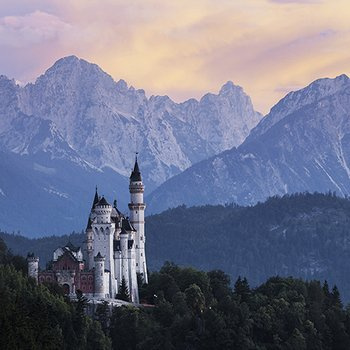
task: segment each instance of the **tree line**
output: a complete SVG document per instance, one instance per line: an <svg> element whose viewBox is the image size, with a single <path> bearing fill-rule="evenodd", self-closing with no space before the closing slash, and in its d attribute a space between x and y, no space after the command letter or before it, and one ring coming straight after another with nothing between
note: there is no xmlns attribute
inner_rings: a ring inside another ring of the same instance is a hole
<svg viewBox="0 0 350 350"><path fill-rule="evenodd" d="M140 285L140 295L143 305L139 307L131 305L110 309L106 303L99 305L92 318L85 314L87 300L81 293L77 292L77 300L73 302L66 298L60 288L56 284L37 285L33 279L27 277L24 268L24 258L16 257L9 252L4 242L0 239L0 349L7 349L176 349L282 349L328 349L350 349L350 309L343 306L338 288L316 280L306 281L290 277L272 277L257 287L251 288L246 277L238 277L232 285L229 276L221 270L202 271L189 267L182 267L170 262L165 263L159 271L150 274L149 285Z"/></svg>

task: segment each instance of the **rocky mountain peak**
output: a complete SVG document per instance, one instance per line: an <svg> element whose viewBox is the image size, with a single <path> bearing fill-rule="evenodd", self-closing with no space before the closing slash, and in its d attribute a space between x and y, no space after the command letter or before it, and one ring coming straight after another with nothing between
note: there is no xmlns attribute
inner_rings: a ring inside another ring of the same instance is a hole
<svg viewBox="0 0 350 350"><path fill-rule="evenodd" d="M334 78L322 78L315 81L300 90L290 92L274 106L272 107L270 111L252 131L247 140L248 141L254 139L268 130L275 124L285 117L287 113L291 114L304 107L310 105L319 101L326 97L331 96L350 87L350 79L344 74Z"/></svg>
<svg viewBox="0 0 350 350"><path fill-rule="evenodd" d="M128 90L128 86L126 82L122 79L120 79L116 84L116 88L121 92L127 92Z"/></svg>
<svg viewBox="0 0 350 350"><path fill-rule="evenodd" d="M236 93L243 93L243 89L239 86L235 85L234 84L232 81L228 81L222 86L219 92L219 95L226 95Z"/></svg>
<svg viewBox="0 0 350 350"><path fill-rule="evenodd" d="M162 184L148 199L150 210L160 210L183 204L192 205L234 202L240 204L251 204L264 200L269 196L308 191L312 192L316 191L321 192L334 191L343 196L350 195L350 79L344 75L333 79L319 79L303 89L289 94L275 105L269 113L252 131L250 135L239 147L228 150L200 163L195 164L184 172Z"/></svg>

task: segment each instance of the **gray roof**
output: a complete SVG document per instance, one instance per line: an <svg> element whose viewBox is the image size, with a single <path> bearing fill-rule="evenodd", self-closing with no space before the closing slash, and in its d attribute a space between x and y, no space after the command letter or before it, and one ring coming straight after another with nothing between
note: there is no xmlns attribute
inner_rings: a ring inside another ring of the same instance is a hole
<svg viewBox="0 0 350 350"><path fill-rule="evenodd" d="M122 223L122 229L124 229L126 231L136 231L135 229L131 224L129 220L130 219L127 219L123 218Z"/></svg>
<svg viewBox="0 0 350 350"><path fill-rule="evenodd" d="M97 204L97 206L110 206L110 204L108 203L104 197L102 197Z"/></svg>
<svg viewBox="0 0 350 350"><path fill-rule="evenodd" d="M130 180L131 182L135 182L142 181L141 175L138 164L137 158L136 157L135 162L134 169L131 174L130 176Z"/></svg>

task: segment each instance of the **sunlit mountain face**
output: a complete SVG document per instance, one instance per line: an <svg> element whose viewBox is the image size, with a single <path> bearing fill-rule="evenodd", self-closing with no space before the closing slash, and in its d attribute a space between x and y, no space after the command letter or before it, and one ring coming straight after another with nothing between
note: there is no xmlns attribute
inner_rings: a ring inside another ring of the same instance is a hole
<svg viewBox="0 0 350 350"><path fill-rule="evenodd" d="M255 111L249 98L242 89L230 82L226 83L217 94L206 94L199 101L192 99L180 104L173 102L168 96L154 96L147 98L144 91L135 89L122 80L116 82L97 66L71 55L58 61L32 84L21 87L3 75L0 80L0 108L2 115L0 123L0 147L6 174L2 179L0 200L6 208L2 212L4 229L41 234L41 232L62 233L71 229L80 230L85 224L85 215L93 189L98 185L103 193L111 193L118 201L122 207L127 208L128 198L127 182L137 151L148 194L164 181L181 172L193 164L241 143L262 117ZM19 207L18 198L22 198L20 204L26 207L16 228L12 226ZM42 211L41 220L36 219L37 205Z"/></svg>
<svg viewBox="0 0 350 350"><path fill-rule="evenodd" d="M350 192L350 80L345 74L333 79L319 79L305 88L289 94L276 105L271 110L238 148L234 148L194 165L181 174L169 180L163 184L148 197L149 210L156 212L182 204L193 205L212 203L225 203L252 204L264 200L269 196L308 191L317 191L322 192L333 191L342 196L347 196Z"/></svg>

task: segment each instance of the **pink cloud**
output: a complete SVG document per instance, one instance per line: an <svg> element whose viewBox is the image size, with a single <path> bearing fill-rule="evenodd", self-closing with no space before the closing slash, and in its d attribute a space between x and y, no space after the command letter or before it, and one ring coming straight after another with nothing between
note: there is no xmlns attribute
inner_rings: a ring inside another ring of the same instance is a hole
<svg viewBox="0 0 350 350"><path fill-rule="evenodd" d="M37 11L21 16L7 16L0 18L0 45L4 45L12 47L24 47L56 39L63 33L69 30L71 26L56 16L42 11Z"/></svg>
<svg viewBox="0 0 350 350"><path fill-rule="evenodd" d="M277 3L282 3L280 4L287 3L297 3L304 4L319 3L324 2L321 0L269 0L270 2Z"/></svg>

